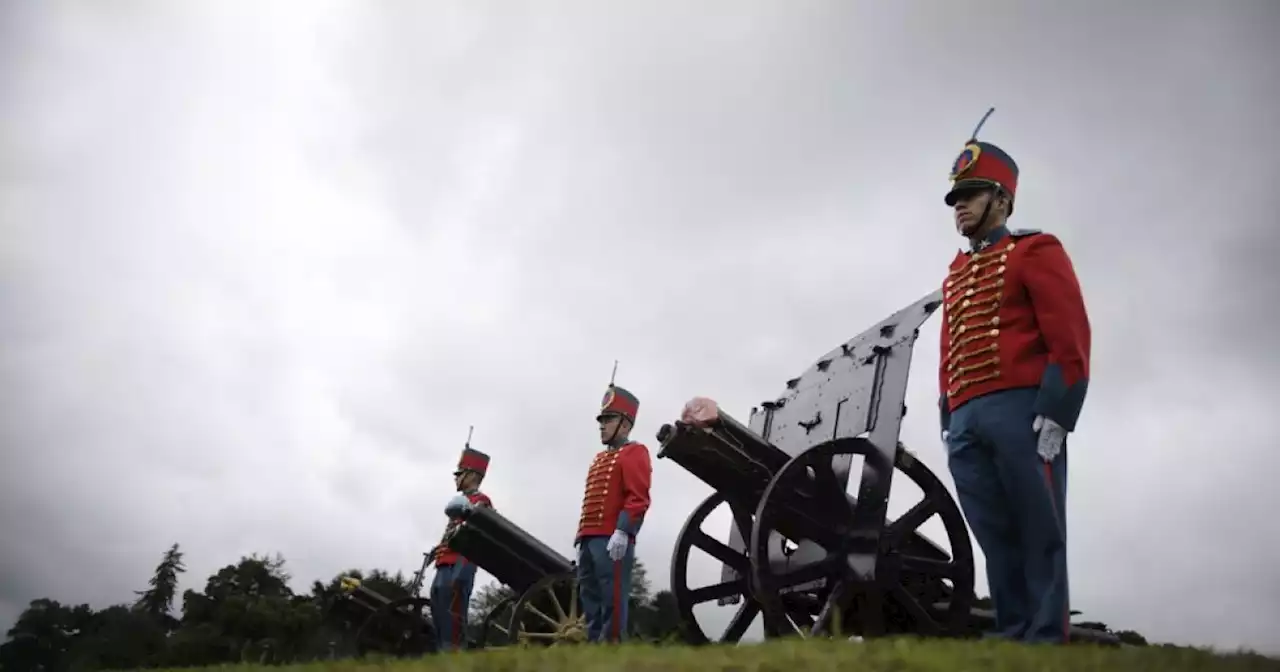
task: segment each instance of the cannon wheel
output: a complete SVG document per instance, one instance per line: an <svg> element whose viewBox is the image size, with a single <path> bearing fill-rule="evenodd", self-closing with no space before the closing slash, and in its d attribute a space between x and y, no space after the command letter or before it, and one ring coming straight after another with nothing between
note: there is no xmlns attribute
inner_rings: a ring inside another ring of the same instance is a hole
<svg viewBox="0 0 1280 672"><path fill-rule="evenodd" d="M430 611L430 600L420 597L407 597L391 601L369 616L357 631L357 652L362 656L372 653L381 653L401 657L416 657L435 652L436 647L434 627L427 615Z"/></svg>
<svg viewBox="0 0 1280 672"><path fill-rule="evenodd" d="M738 643L752 623L761 613L761 606L751 591L749 580L752 570L746 551L738 551L702 530L702 525L717 508L728 503L733 514L734 522L743 540L749 539L752 526L751 513L726 499L721 493L715 493L702 502L688 518L677 539L672 558L670 583L681 620L681 632L686 643L697 646L713 642L701 627L694 613L694 607L711 601L740 605L716 643ZM739 578L699 588L690 588L688 566L691 552L696 547L735 571ZM784 597L785 605L793 621L809 626L818 609L804 605L806 596L797 594ZM778 637L794 631L794 627L778 628L771 621L765 625L766 637Z"/></svg>
<svg viewBox="0 0 1280 672"><path fill-rule="evenodd" d="M498 648L503 647L511 643L510 625L517 596L509 596L502 600L488 611L483 620L478 638L476 642L476 648Z"/></svg>
<svg viewBox="0 0 1280 672"><path fill-rule="evenodd" d="M574 571L545 576L523 593L515 603L508 629L513 643L520 646L552 646L585 642L587 638L585 615L580 604L577 576Z"/></svg>
<svg viewBox="0 0 1280 672"><path fill-rule="evenodd" d="M728 502L721 493L715 493L702 502L692 513L678 535L671 563L671 586L681 620L682 633L686 642L692 645L703 645L712 641L698 623L694 613L694 607L714 600L723 603L741 603L722 635L716 641L722 643L738 642L760 611L758 603L751 597L748 585L750 563L745 551L737 551L701 530L701 526L716 509ZM735 571L739 578L696 589L689 588L688 564L691 551L695 547L707 553ZM734 522L743 539L747 539L750 532L750 513L730 504Z"/></svg>
<svg viewBox="0 0 1280 672"><path fill-rule="evenodd" d="M750 544L754 585L765 614L777 620L789 613L781 592L788 587L825 579L820 596L829 613L854 627L842 628L846 634L863 634L856 608L850 609L859 597L870 597L868 618L883 618L885 628L867 628L867 632L909 633L930 636L964 635L973 603L974 559L967 527L958 506L937 477L899 443L893 466L922 490L925 496L900 517L884 526L875 573L888 598L881 606L856 585L845 548L826 548L827 558L780 577L768 561L768 546L778 527L776 504L815 483L830 482L829 488L819 487L816 496L825 500L807 505L829 507L844 505L845 511L838 520L852 517L851 497L824 496L823 491L837 487L831 460L837 456L862 455L874 460L877 450L868 440L850 438L831 441L814 447L791 459L769 482L758 505ZM936 514L941 517L951 550L950 554L912 533ZM800 635L829 629L826 623L819 623ZM845 543L857 533L842 524Z"/></svg>

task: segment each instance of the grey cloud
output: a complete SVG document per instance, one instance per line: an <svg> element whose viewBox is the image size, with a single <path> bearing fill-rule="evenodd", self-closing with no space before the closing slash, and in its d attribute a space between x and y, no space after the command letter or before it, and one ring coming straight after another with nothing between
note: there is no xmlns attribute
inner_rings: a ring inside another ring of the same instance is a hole
<svg viewBox="0 0 1280 672"><path fill-rule="evenodd" d="M452 465L469 424L495 461L487 486L498 506L537 536L568 553L584 464L596 444L591 419L614 358L621 382L642 396L639 435L647 440L693 394L712 395L740 418L828 349L935 287L958 243L941 200L947 167L982 111L997 107L982 136L1009 148L1023 169L1016 225L1052 230L1066 241L1085 287L1095 326L1095 379L1072 461L1073 602L1089 616L1160 639L1278 649L1272 631L1280 549L1268 537L1277 452L1262 423L1277 402L1270 334L1275 315L1276 118L1280 69L1269 39L1280 18L1270 3L1045 6L901 4L876 10L813 2L716 5L699 11L565 3L560 13L454 4L273 9L251 18L242 7L137 3L117 14L85 7L7 7L0 170L0 204L7 240L0 262L5 413L2 526L4 587L2 619L38 595L105 604L128 598L169 542L189 548L189 585L242 553L282 551L302 581L355 565L416 569L418 553L439 535ZM661 460L640 554L661 586L679 526L707 488ZM946 473L933 422L937 324L926 324L916 351L904 439L935 471Z"/></svg>

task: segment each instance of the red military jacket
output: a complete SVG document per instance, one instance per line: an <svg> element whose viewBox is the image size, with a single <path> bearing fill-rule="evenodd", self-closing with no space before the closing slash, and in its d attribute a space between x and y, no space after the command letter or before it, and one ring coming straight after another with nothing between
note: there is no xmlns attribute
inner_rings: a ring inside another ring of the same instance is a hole
<svg viewBox="0 0 1280 672"><path fill-rule="evenodd" d="M459 518L451 518L448 524L440 542L435 549L434 556L436 567L456 564L461 557L459 553L449 548L447 542L463 519ZM490 497L477 491L472 493L465 493L472 505L485 506L493 509Z"/></svg>
<svg viewBox="0 0 1280 672"><path fill-rule="evenodd" d="M630 442L617 449L606 449L596 455L588 470L578 531L575 539L591 536L608 536L618 529L624 530L633 538L638 532L650 504L650 489L652 470L650 455L646 446L636 442Z"/></svg>
<svg viewBox="0 0 1280 672"><path fill-rule="evenodd" d="M992 233L978 251L957 253L945 281L940 369L940 410L944 431L948 426L950 413L969 400L995 391L1028 387L1039 388L1034 411L1053 420L1069 431L1074 431L1088 385L1091 330L1079 283L1068 255L1056 236L1032 230L1010 232L1003 227Z"/></svg>

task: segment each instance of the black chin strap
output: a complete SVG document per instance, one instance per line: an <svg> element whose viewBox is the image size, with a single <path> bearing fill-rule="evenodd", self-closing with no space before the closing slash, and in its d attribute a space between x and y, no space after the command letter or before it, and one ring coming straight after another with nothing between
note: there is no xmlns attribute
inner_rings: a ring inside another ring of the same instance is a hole
<svg viewBox="0 0 1280 672"><path fill-rule="evenodd" d="M617 447L616 444L618 440L618 435L621 429L622 422L627 419L619 415L619 421L610 437L602 442L605 445L611 447Z"/></svg>
<svg viewBox="0 0 1280 672"><path fill-rule="evenodd" d="M991 197L988 201L976 226L975 231L982 232L987 220L991 213L992 208L997 199L1004 193L1003 188L999 186L995 186L991 192ZM974 240L971 246L976 248L978 241Z"/></svg>

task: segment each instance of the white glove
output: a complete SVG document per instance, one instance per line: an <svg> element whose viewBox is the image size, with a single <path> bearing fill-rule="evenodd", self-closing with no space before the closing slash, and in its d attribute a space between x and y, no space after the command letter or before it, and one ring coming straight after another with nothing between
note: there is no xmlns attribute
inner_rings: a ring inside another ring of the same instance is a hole
<svg viewBox="0 0 1280 672"><path fill-rule="evenodd" d="M629 543L629 536L622 530L615 530L607 542L606 550L612 561L619 561L625 556Z"/></svg>
<svg viewBox="0 0 1280 672"><path fill-rule="evenodd" d="M1037 452L1046 463L1051 462L1058 456L1064 443L1068 432L1060 425L1053 420L1044 416L1037 416L1033 423L1033 431L1038 432L1038 441Z"/></svg>
<svg viewBox="0 0 1280 672"><path fill-rule="evenodd" d="M943 443L946 444L948 440L949 436L949 432L946 428L941 431L941 438Z"/></svg>
<svg viewBox="0 0 1280 672"><path fill-rule="evenodd" d="M445 514L452 518L459 517L472 508L470 500L464 495L459 494L450 499L445 509Z"/></svg>

